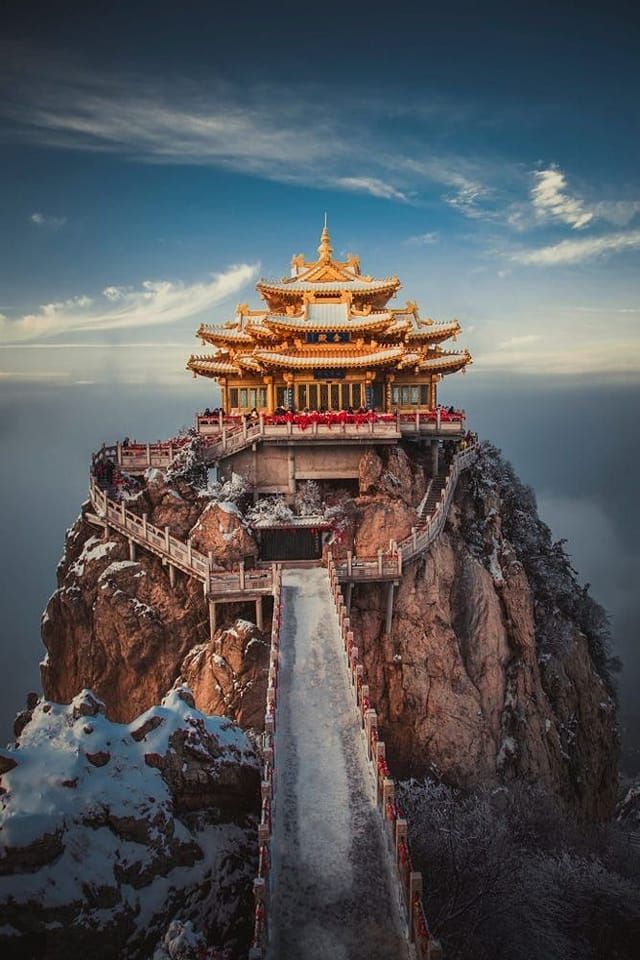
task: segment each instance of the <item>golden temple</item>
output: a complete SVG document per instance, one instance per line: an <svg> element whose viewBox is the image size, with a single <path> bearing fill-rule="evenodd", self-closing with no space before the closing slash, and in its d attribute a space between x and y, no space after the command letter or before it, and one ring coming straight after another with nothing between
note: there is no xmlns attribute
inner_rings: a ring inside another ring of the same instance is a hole
<svg viewBox="0 0 640 960"><path fill-rule="evenodd" d="M402 285L396 276L378 279L361 273L359 258L350 254L345 261L335 260L325 219L316 261L307 262L302 255L293 256L290 276L278 281L262 280L256 285L265 307L253 311L245 303L237 307L235 320L219 325L201 324L196 337L216 348L214 353L190 356L187 367L195 375L215 379L221 387L223 409L229 413L257 410L271 415L277 408L326 411L368 408L379 412L433 410L437 404L437 385L444 375L464 370L471 361L469 351L444 350L440 345L461 331L457 320L442 324L420 319L416 303L409 300L403 308L388 305Z"/></svg>

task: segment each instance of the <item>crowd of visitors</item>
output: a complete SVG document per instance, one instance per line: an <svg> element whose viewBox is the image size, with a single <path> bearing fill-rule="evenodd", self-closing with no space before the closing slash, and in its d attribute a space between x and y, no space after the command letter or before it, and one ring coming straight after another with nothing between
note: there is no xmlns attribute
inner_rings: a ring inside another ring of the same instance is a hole
<svg viewBox="0 0 640 960"><path fill-rule="evenodd" d="M328 425L346 423L386 422L394 419L399 415L401 419L413 419L418 411L403 411L396 408L392 413L380 413L374 408L363 406L356 408L350 407L343 410L330 410L324 407L316 409L304 408L300 410L292 406L287 407L279 405L272 414L263 414L265 424L280 424L293 423L302 427L315 423ZM222 419L226 425L244 422L254 422L260 420L260 414L256 407L247 412L233 411L228 415L222 407L211 409L207 407L200 417ZM439 405L433 410L419 412L421 418L429 422L460 422L464 420L464 412L452 406L447 407Z"/></svg>

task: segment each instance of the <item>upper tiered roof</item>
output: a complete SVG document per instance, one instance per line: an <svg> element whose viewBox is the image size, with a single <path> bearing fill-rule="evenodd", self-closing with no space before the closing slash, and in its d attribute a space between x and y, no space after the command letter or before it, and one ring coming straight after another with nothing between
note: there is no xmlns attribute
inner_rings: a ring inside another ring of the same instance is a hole
<svg viewBox="0 0 640 960"><path fill-rule="evenodd" d="M335 260L326 221L318 249L319 259L307 263L302 255L293 257L291 275L279 281L261 280L256 286L266 305L261 310L251 310L246 303L238 306L234 321L219 325L202 324L196 333L203 343L217 347L216 353L191 357L187 365L194 373L210 377L267 373L275 368L296 370L324 368L413 368L417 372L447 373L462 369L472 360L468 351L443 351L438 344L457 336L460 326L457 320L443 323L420 319L416 303L410 301L403 307L389 307L389 301L401 287L398 277L377 279L361 274L359 258L350 254L344 262Z"/></svg>

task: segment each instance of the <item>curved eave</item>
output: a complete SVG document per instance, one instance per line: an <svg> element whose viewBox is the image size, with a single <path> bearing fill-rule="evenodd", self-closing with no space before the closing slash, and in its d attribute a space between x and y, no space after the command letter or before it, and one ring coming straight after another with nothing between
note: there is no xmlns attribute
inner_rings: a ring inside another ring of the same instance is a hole
<svg viewBox="0 0 640 960"><path fill-rule="evenodd" d="M254 341L252 337L244 331L230 329L210 327L211 328L198 331L197 336L201 340L214 345L221 344L244 345L252 345Z"/></svg>
<svg viewBox="0 0 640 960"><path fill-rule="evenodd" d="M358 296L374 296L389 291L390 294L400 288L400 282L398 278L394 277L368 283L358 279L332 282L312 281L303 284L295 277L291 283L262 280L257 283L257 290L264 296L295 296L300 297L307 293L312 292L338 296L345 292Z"/></svg>
<svg viewBox="0 0 640 960"><path fill-rule="evenodd" d="M371 354L351 356L337 355L312 355L296 356L260 351L256 351L256 356L264 365L290 369L334 369L372 367L382 366L393 363L401 357L403 352L402 347L398 347L379 351Z"/></svg>
<svg viewBox="0 0 640 960"><path fill-rule="evenodd" d="M331 324L315 322L311 320L307 320L302 317L293 318L275 315L269 316L264 322L275 330L284 331L288 333L317 333L342 331L347 332L365 333L371 331L386 331L391 321L389 315L385 314L380 316L372 315L365 317L354 317Z"/></svg>
<svg viewBox="0 0 640 960"><path fill-rule="evenodd" d="M441 343L447 340L458 337L457 331L448 331L440 330L431 332L423 331L410 331L407 338L409 344L429 344Z"/></svg>
<svg viewBox="0 0 640 960"><path fill-rule="evenodd" d="M205 356L191 356L187 363L186 368L195 374L212 378L220 376L237 375L242 375L241 369L235 364L216 360Z"/></svg>
<svg viewBox="0 0 640 960"><path fill-rule="evenodd" d="M472 362L471 356L468 352L455 354L443 354L422 361L418 364L419 370L445 374L457 372L463 369Z"/></svg>

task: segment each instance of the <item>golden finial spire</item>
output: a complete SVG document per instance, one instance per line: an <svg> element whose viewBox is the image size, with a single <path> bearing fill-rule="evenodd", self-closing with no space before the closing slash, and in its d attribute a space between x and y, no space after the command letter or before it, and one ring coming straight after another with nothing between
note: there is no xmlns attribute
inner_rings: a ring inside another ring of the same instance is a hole
<svg viewBox="0 0 640 960"><path fill-rule="evenodd" d="M327 219L327 214L325 211L324 218L324 224L320 240L320 244L318 248L318 253L321 260L330 260L333 251L328 230Z"/></svg>

